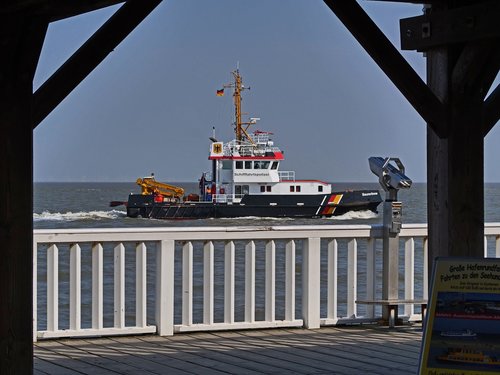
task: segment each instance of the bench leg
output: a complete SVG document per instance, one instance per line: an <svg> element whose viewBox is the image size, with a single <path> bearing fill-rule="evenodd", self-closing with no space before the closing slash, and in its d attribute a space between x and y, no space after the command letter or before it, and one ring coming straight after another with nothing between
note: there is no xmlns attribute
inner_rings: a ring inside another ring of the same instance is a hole
<svg viewBox="0 0 500 375"><path fill-rule="evenodd" d="M427 311L427 304L425 303L426 304L421 304L421 308L422 322L423 324L425 321L425 319Z"/></svg>
<svg viewBox="0 0 500 375"><path fill-rule="evenodd" d="M389 328L394 328L396 324L398 316L398 306L396 305L390 305L388 306L389 314Z"/></svg>

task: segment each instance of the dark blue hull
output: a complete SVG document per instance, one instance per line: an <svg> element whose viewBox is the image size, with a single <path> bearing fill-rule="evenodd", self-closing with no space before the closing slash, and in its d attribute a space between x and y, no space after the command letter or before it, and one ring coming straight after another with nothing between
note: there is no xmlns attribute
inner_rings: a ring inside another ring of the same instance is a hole
<svg viewBox="0 0 500 375"><path fill-rule="evenodd" d="M350 211L359 211L368 210L376 212L378 206L382 201L380 194L377 190L361 190L357 191L347 191L328 194L306 195L247 195L238 203L231 204L227 203L221 203L190 201L180 203L162 202L155 202L153 195L130 194L127 206L127 216L160 219L191 219L244 217L248 216L263 217L288 217L303 218L326 217L342 215Z"/></svg>

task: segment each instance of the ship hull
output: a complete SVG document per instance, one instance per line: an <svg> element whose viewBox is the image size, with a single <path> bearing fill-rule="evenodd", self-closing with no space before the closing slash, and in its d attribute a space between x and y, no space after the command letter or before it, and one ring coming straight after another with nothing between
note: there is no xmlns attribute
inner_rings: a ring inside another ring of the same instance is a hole
<svg viewBox="0 0 500 375"><path fill-rule="evenodd" d="M358 211L369 210L375 212L382 201L378 190L361 190L357 191L349 191L326 194L304 195L245 195L240 203L210 202L194 202L188 201L180 203L164 202L155 202L153 195L130 194L127 205L127 216L160 219L187 219L253 217L279 217L306 218L340 216L350 211Z"/></svg>

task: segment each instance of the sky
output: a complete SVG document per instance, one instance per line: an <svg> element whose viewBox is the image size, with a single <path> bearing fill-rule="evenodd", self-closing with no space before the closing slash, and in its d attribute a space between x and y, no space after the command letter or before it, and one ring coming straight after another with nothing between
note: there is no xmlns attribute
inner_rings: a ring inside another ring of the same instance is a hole
<svg viewBox="0 0 500 375"><path fill-rule="evenodd" d="M208 155L213 126L219 140L230 141L234 136L231 124L234 116L231 92L219 98L215 91L231 81L231 71L238 66L247 90L243 98L243 113L261 118L254 130L272 131L275 144L284 150L285 158L280 170L295 170L297 179L319 179L331 182L378 182L377 177L370 172L368 162L370 156L399 157L405 166L407 175L416 182L426 182L426 124L322 0L165 0L34 130L34 181L107 182L130 182L154 172L158 180L169 182L196 182L202 172L211 170ZM34 81L35 90L119 8L115 6L53 23L49 27ZM361 5L400 51L399 19L421 15L423 6L360 0ZM485 182L500 182L500 146L500 126L495 126L485 140ZM425 57L416 51L401 51L404 57L421 77L425 77Z"/></svg>

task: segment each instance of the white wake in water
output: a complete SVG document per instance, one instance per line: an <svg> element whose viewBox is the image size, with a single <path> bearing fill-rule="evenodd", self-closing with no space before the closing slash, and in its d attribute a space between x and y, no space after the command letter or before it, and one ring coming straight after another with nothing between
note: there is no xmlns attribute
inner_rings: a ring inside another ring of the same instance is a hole
<svg viewBox="0 0 500 375"><path fill-rule="evenodd" d="M99 211L79 212L53 213L46 211L40 213L33 213L33 221L67 221L90 220L115 219L126 217L126 212L117 210L112 210L110 211Z"/></svg>
<svg viewBox="0 0 500 375"><path fill-rule="evenodd" d="M366 211L350 211L342 215L329 217L323 219L330 220L347 220L366 219L370 219L377 218L378 214L373 212L369 210L364 210Z"/></svg>

